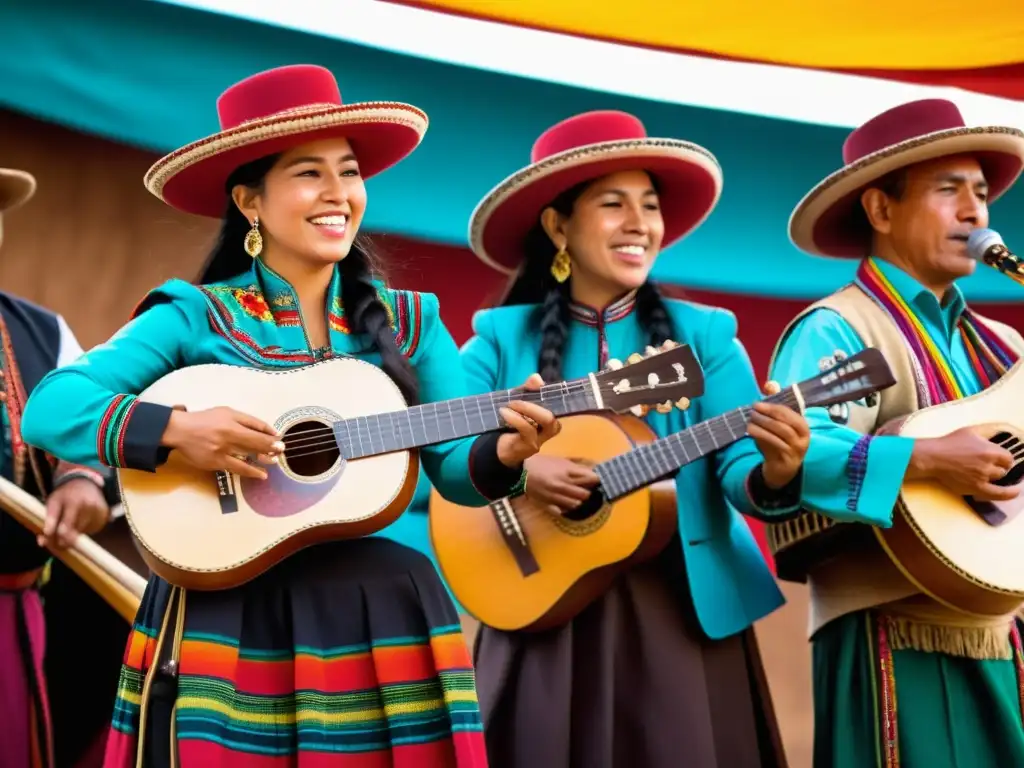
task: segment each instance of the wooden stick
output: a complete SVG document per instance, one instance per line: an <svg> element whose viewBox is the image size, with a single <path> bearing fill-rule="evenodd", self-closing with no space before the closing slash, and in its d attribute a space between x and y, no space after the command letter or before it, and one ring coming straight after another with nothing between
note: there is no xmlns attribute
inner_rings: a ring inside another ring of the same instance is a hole
<svg viewBox="0 0 1024 768"><path fill-rule="evenodd" d="M134 621L146 584L146 580L86 535L80 534L73 545L63 550L52 550L54 555L63 562L116 610L130 624ZM42 532L46 517L46 508L41 502L13 483L0 476L0 506L9 513L21 524L37 535Z"/></svg>

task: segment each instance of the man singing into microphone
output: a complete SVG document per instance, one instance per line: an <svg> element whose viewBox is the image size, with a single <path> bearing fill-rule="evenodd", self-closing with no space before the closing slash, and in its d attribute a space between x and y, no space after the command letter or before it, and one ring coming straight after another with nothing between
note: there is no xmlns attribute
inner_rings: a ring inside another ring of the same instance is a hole
<svg viewBox="0 0 1024 768"><path fill-rule="evenodd" d="M898 383L876 396L828 410L812 409L806 414L813 433L802 484L805 511L798 524L781 523L770 530L782 577L787 569L809 576L815 707L815 768L863 768L867 766L914 768L1024 766L1023 675L1019 627L1011 615L986 619L957 614L921 593L888 558L868 528L857 524L835 526L868 508L880 519L893 508L904 479L933 479L958 494L993 500L1014 499L1020 489L993 485L1012 465L1010 452L964 429L933 440L879 434L884 426L921 408L977 393L997 380L1024 352L1024 340L1017 331L971 312L955 282L977 268L966 247L969 232L988 225L988 206L1016 181L1024 164L1024 133L1012 127L966 128L956 105L940 99L909 103L880 114L850 134L843 146L844 166L816 186L796 207L790 221L790 237L798 247L812 255L859 260L855 282L803 311L785 331L775 351L770 376L785 387L869 346L882 350ZM827 536L831 550L821 551Z"/></svg>

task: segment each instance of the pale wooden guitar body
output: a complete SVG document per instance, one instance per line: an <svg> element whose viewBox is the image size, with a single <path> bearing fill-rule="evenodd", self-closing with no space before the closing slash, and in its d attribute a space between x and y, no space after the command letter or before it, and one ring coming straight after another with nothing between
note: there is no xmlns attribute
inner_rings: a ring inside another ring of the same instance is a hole
<svg viewBox="0 0 1024 768"><path fill-rule="evenodd" d="M605 591L619 573L656 555L668 543L677 526L675 483L670 480L648 485L611 504L595 505L578 521L538 508L524 496L493 503L490 507L462 507L447 501L433 489L429 512L431 540L443 575L464 608L484 625L503 630L543 630L566 622ZM541 454L554 455L592 465L654 441L657 437L645 423L633 417L582 415L562 419L563 431L542 446Z"/></svg>
<svg viewBox="0 0 1024 768"><path fill-rule="evenodd" d="M906 482L903 486L891 529L875 529L876 536L895 563L920 590L947 606L969 614L991 616L1013 613L1024 601L1024 510L1024 493L1012 502L979 506L980 512L966 499L933 482ZM1024 477L1024 363L1018 363L993 386L974 396L926 408L907 417L898 430L903 437L939 437L964 427L972 427L978 434L1009 449L1017 461L1004 482L1019 485Z"/></svg>
<svg viewBox="0 0 1024 768"><path fill-rule="evenodd" d="M385 527L400 515L411 500L419 474L415 452L403 451L343 461L327 427L340 419L406 409L406 403L395 383L375 365L346 357L297 369L270 371L226 365L204 365L180 369L154 383L139 398L168 406L183 405L192 412L227 404L284 431L286 441L318 429L324 437L306 439L318 452L296 458L282 457L280 465L265 465L270 477L265 481L197 470L174 453L156 473L131 470L118 471L126 515L151 570L172 583L192 589L221 589L244 583L299 549L321 541L368 535ZM233 493L233 505L224 508L220 486Z"/></svg>
<svg viewBox="0 0 1024 768"><path fill-rule="evenodd" d="M198 470L172 451L168 462L153 473L121 469L119 479L126 515L151 570L170 582L189 589L225 589L247 582L297 550L319 542L370 535L395 521L411 501L418 479L417 448L506 428L501 409L514 400L533 400L559 416L596 411L618 411L702 394L704 377L692 350L684 346L653 354L622 369L549 385L527 392L519 388L408 407L399 389L381 368L355 358L341 357L299 368L275 371L216 364L187 367L168 374L139 395L140 400L197 411L226 405L260 419L282 432L286 448L279 465L267 465L268 480L247 479L230 473Z"/></svg>

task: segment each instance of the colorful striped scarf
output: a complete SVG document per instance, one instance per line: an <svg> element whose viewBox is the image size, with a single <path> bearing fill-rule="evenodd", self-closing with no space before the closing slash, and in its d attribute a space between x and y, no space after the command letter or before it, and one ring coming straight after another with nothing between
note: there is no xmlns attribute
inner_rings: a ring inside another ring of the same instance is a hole
<svg viewBox="0 0 1024 768"><path fill-rule="evenodd" d="M965 394L958 382L947 357L938 347L905 299L899 294L874 261L864 259L857 272L856 282L893 320L906 340L916 362L915 369L923 379L920 384L929 401L922 406L963 398ZM957 323L965 349L983 389L992 385L1017 361L1018 355L970 310L964 309Z"/></svg>

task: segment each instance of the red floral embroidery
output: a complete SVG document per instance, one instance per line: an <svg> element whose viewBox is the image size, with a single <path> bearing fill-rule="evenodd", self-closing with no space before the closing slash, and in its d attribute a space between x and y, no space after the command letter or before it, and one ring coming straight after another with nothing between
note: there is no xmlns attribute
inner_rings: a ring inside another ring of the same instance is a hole
<svg viewBox="0 0 1024 768"><path fill-rule="evenodd" d="M261 321L273 321L273 315L269 306L261 293L250 289L243 289L239 288L233 290L233 295L241 308L249 315Z"/></svg>

